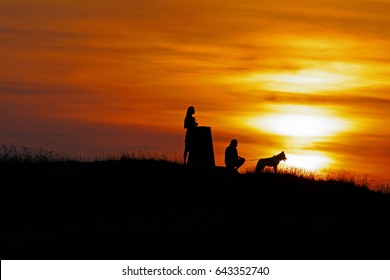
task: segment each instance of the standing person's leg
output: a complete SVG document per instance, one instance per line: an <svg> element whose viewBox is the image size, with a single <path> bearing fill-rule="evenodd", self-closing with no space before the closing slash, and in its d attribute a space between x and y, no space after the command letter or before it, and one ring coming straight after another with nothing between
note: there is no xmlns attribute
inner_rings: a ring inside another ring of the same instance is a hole
<svg viewBox="0 0 390 280"><path fill-rule="evenodd" d="M186 165L187 163L187 159L189 151L188 145L186 143L185 146L183 157L184 161L183 164Z"/></svg>

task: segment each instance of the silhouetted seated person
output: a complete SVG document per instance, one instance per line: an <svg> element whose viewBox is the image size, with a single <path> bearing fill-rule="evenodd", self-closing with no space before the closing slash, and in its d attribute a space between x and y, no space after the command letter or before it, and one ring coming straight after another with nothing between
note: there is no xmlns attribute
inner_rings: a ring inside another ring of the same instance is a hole
<svg viewBox="0 0 390 280"><path fill-rule="evenodd" d="M228 170L235 173L238 173L238 168L242 166L245 162L245 158L239 156L238 153L237 147L238 143L238 140L234 139L232 139L229 146L225 149L225 164Z"/></svg>

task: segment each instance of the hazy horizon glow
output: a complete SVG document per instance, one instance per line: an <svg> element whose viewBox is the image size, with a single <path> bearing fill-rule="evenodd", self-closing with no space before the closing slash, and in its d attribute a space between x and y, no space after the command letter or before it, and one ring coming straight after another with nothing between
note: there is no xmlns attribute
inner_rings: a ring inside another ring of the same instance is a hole
<svg viewBox="0 0 390 280"><path fill-rule="evenodd" d="M390 1L360 0L278 1L234 0L169 0L153 1L96 0L64 1L34 0L3 0L0 12L0 49L2 56L0 63L0 144L17 144L63 151L79 155L125 151L147 150L153 153L175 153L180 158L184 148L183 121L187 106L194 105L199 125L211 126L217 166L223 164L223 151L233 137L239 139L239 154L249 159L271 156L285 150L288 160L283 164L308 168L346 168L362 174L372 174L390 181L388 170L390 163L390 80L389 54L390 42Z"/></svg>

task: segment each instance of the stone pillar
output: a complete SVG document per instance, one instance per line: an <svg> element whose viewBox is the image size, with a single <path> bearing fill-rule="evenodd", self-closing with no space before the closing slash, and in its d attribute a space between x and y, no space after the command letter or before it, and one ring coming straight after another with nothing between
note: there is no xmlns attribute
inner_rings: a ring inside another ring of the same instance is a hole
<svg viewBox="0 0 390 280"><path fill-rule="evenodd" d="M198 126L194 131L193 144L192 148L189 152L188 164L193 166L196 165L215 167L215 161L211 131L211 127L203 126Z"/></svg>

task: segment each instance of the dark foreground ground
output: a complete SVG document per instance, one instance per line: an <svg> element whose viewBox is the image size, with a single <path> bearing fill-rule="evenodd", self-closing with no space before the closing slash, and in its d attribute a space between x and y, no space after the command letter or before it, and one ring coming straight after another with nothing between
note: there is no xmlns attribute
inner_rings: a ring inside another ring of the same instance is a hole
<svg viewBox="0 0 390 280"><path fill-rule="evenodd" d="M166 161L142 160L119 160L106 162L0 163L1 187L1 259L389 259L390 250L390 195L376 192L349 183L332 181L315 181L286 174L226 174L223 168L190 168Z"/></svg>

